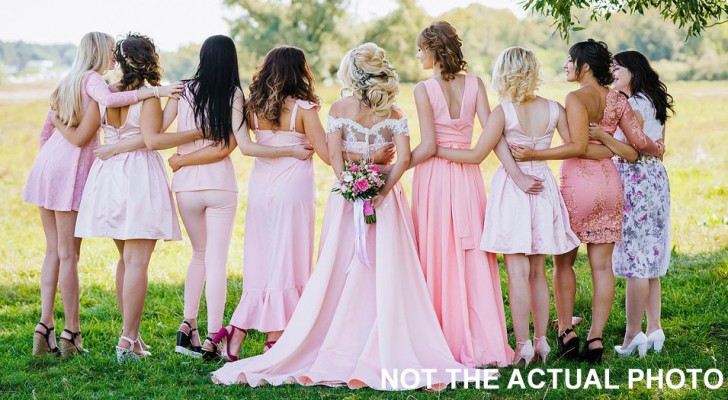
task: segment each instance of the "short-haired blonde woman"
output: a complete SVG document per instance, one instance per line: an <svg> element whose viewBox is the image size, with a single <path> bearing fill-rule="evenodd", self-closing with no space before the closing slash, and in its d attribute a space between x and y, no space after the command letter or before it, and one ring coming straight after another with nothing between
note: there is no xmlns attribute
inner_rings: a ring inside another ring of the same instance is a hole
<svg viewBox="0 0 728 400"><path fill-rule="evenodd" d="M579 240L569 226L568 212L553 175L545 161L520 162L516 167L506 146L506 151L498 154L503 164L495 173L491 185L490 200L486 211L484 232L480 246L483 250L503 254L508 272L510 306L517 346L513 364L525 366L536 356L545 362L550 349L545 336L548 321L550 298L545 272L545 255L565 253L579 246ZM565 141L569 140L565 110L556 102L535 95L539 82L539 64L533 52L519 47L513 47L502 51L493 69L492 84L502 102L494 110L475 149L462 151L439 147L437 155L458 162L481 162L492 148L503 141L509 145L523 144L539 149L550 148L555 127ZM532 313L534 322L535 351L529 335L529 317ZM528 185L538 181L538 190L530 190ZM518 184L524 178L527 184Z"/></svg>
<svg viewBox="0 0 728 400"><path fill-rule="evenodd" d="M366 157L387 144L394 142L398 157L385 179L385 184L373 202L377 212L377 223L365 226L366 254L372 265L368 267L355 252L355 218L364 218L354 212L354 205L337 193L331 193L325 212L318 262L284 333L276 345L263 355L228 364L213 373L213 381L223 384L244 383L251 385L295 383L307 385L347 386L351 388L369 387L379 390L401 390L382 378L384 374L413 369L422 373L427 369L435 370L429 381L423 374L418 382L408 381L408 388L427 386L442 387L451 381L447 368L461 369L466 368L455 361L448 348L431 303L418 259L409 206L399 180L409 165L410 153L407 120L396 104L399 87L398 76L386 60L384 50L372 43L366 43L346 53L341 63L339 77L352 94L337 101L332 105L328 121L328 143L332 166L337 177L341 177L345 165L342 151Z"/></svg>
<svg viewBox="0 0 728 400"><path fill-rule="evenodd" d="M38 356L48 354L68 356L84 352L80 330L79 307L78 263L81 239L74 237L77 214L85 185L94 157L93 153L99 142L98 138L99 118L97 112L87 114L87 110L96 110L97 104L108 107L118 107L132 104L155 95L171 96L181 90L181 84L152 89L147 87L132 91L112 93L100 74L114 68L116 60L114 54L115 40L107 33L89 32L82 37L70 73L60 81L50 99L50 108L40 133L40 151L31 169L22 197L24 201L38 206L46 240L46 251L41 272L41 317L34 334L33 355ZM66 326L60 337L60 351L56 344L53 313L56 291L60 283ZM79 127L70 134L53 127L53 118L66 127Z"/></svg>
<svg viewBox="0 0 728 400"><path fill-rule="evenodd" d="M495 254L484 252L478 248L487 203L480 165L454 162L435 156L438 146L453 148L470 148L475 116L485 125L490 111L486 90L480 77L464 74L467 67L461 48L462 43L455 30L447 21L436 21L422 31L417 38L418 58L424 70L433 70L433 77L416 85L414 90L422 142L413 150L410 167L415 166L412 193L413 218L420 259L434 307L451 351L456 360L471 367L486 365L508 366L514 353L508 343L498 265Z"/></svg>

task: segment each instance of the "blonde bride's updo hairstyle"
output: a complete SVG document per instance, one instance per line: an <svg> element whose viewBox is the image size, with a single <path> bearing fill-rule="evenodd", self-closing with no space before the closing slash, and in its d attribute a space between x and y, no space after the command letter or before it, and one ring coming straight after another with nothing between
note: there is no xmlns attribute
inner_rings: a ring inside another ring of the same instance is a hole
<svg viewBox="0 0 728 400"><path fill-rule="evenodd" d="M339 80L343 83L342 94L348 91L372 110L374 114L383 117L389 117L392 110L396 105L396 101L399 91L399 76L386 59L385 51L374 43L365 43L347 52L342 59L338 73Z"/></svg>
<svg viewBox="0 0 728 400"><path fill-rule="evenodd" d="M509 101L516 104L520 104L534 97L537 89L540 83L540 65L534 52L520 47L511 47L504 50L499 56L493 68L492 79L491 85L498 95L501 101Z"/></svg>

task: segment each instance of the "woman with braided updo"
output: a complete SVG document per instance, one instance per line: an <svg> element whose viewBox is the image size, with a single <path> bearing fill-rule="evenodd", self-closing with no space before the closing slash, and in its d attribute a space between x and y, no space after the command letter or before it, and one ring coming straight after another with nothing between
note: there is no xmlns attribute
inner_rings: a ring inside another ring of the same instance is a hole
<svg viewBox="0 0 728 400"><path fill-rule="evenodd" d="M434 306L452 354L459 362L472 367L484 365L506 366L510 363L513 353L507 342L506 324L496 255L479 250L478 243L483 231L483 223L486 206L486 195L479 165L454 162L436 156L437 146L465 149L470 148L475 116L478 116L481 126L485 125L491 110L484 85L479 77L465 74L467 67L461 48L462 43L455 30L447 21L436 21L422 31L417 38L418 58L423 68L433 70L434 77L416 85L414 90L422 142L413 150L410 167L415 167L412 194L412 209L420 260ZM506 146L501 149L515 166Z"/></svg>
<svg viewBox="0 0 728 400"><path fill-rule="evenodd" d="M463 376L451 377L447 369L462 370L466 367L455 361L448 347L429 298L417 255L409 206L399 180L409 165L410 153L407 120L396 103L399 86L398 76L386 60L384 50L372 43L366 43L346 53L341 63L338 75L348 95L333 103L328 119L327 134L330 159L336 177L341 180L345 158L370 158L374 151L394 142L398 157L386 176L384 185L373 202L377 212L377 223L367 225L357 233L355 218L363 218L362 212L356 213L354 204L338 193L331 193L325 211L318 261L286 329L276 345L263 355L228 364L213 373L213 381L224 384L241 383L252 385L295 383L307 385L347 386L351 388L368 387L379 390L399 390L427 386L442 388L452 380L461 381ZM407 369L417 371L421 376L406 378L407 385L393 384L383 377L396 375ZM363 252L356 252L364 241ZM473 377L476 371L467 371ZM429 378L423 375L429 370Z"/></svg>
<svg viewBox="0 0 728 400"><path fill-rule="evenodd" d="M159 98L154 97L128 106L118 107L99 106L101 124L104 129L105 145L98 149L98 156L91 168L79 209L75 233L77 237L104 237L113 238L121 256L116 273L117 297L123 320L122 335L116 348L118 362L133 360L149 355L139 335L139 331L147 287L147 268L157 240L180 240L181 236L177 215L162 158L156 150L173 147L199 138L201 133L198 129L172 134L160 133L162 125L162 112ZM116 45L115 57L121 68L122 78L118 85L120 90L137 90L148 84L156 87L161 79L161 68L154 44L148 37L137 34L129 34Z"/></svg>

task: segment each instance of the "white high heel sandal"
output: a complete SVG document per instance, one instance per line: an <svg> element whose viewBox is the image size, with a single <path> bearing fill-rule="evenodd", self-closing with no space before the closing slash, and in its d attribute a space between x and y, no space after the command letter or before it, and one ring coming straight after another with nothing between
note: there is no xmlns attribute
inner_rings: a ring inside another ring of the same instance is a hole
<svg viewBox="0 0 728 400"><path fill-rule="evenodd" d="M647 349L653 349L655 353L661 353L665 340L664 330L660 329L650 334L647 338Z"/></svg>
<svg viewBox="0 0 728 400"><path fill-rule="evenodd" d="M629 357L637 350L639 358L643 358L646 354L648 347L648 338L643 332L639 332L631 341L628 346L624 347L620 346L614 346L615 352L621 357Z"/></svg>
<svg viewBox="0 0 728 400"><path fill-rule="evenodd" d="M534 349L536 361L540 360L541 362L545 364L547 360L548 354L550 353L551 349L547 341L546 335L539 337L534 337Z"/></svg>
<svg viewBox="0 0 728 400"><path fill-rule="evenodd" d="M531 340L527 340L522 342L517 342L517 347L522 346L516 352L514 356L513 362L513 366L517 368L524 368L530 364L535 355L534 349Z"/></svg>
<svg viewBox="0 0 728 400"><path fill-rule="evenodd" d="M131 347L127 348L121 347L117 345L116 347L117 361L119 364L123 364L127 362L135 362L141 360L144 356L134 352L134 348L139 339L134 340L126 336L121 335L120 339L125 341L129 343Z"/></svg>

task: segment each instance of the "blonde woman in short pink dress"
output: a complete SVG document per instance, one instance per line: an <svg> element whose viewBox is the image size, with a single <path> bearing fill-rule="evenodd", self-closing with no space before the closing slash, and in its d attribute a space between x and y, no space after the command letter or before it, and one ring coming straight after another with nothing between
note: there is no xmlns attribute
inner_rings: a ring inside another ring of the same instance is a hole
<svg viewBox="0 0 728 400"><path fill-rule="evenodd" d="M561 189L569 214L571 227L582 242L587 244L587 252L592 274L592 322L583 350L578 354L579 339L573 331L572 320L576 288L576 280L573 268L578 248L554 259L554 289L559 327L558 354L569 359L579 358L590 363L601 363L604 346L602 336L611 309L614 296L614 275L612 269L612 254L615 242L621 242L623 203L620 175L611 159L612 151L598 142L589 143L589 123L596 123L611 136L619 128L646 152L656 155L664 153L664 147L651 141L641 130L634 114L625 97L607 87L613 80L611 72L612 58L606 44L591 39L572 45L565 67L568 82L579 82L580 88L566 96L566 108L571 141L561 146L544 150L534 150L529 146L519 145L512 148L514 156L518 161L564 159L561 169Z"/></svg>
<svg viewBox="0 0 728 400"><path fill-rule="evenodd" d="M155 92L149 88L125 92L111 93L100 73L115 67L114 40L110 35L98 32L86 33L82 39L70 73L60 82L51 99L51 108L47 115L40 134L40 150L32 167L22 195L23 201L38 205L46 239L46 253L41 272L41 317L34 334L33 355L38 356L51 353L69 356L79 352L83 352L79 318L79 293L77 269L81 240L74 237L76 220L84 188L94 157L93 153L98 145L99 114L97 104L112 107L128 105L152 96ZM61 335L60 350L56 345L53 314L56 291L60 282L65 318L65 329ZM179 91L178 86L159 87L159 93L168 96Z"/></svg>
<svg viewBox="0 0 728 400"><path fill-rule="evenodd" d="M483 83L477 76L461 74L465 64L460 47L460 41L451 25L443 21L437 21L422 31L418 37L418 57L424 69L432 69L435 76L416 85L415 94L422 142L413 151L410 167L415 167L412 192L412 211L420 259L434 307L451 351L456 360L471 367L490 365L506 366L510 364L513 354L508 342L498 266L495 254L482 251L478 246L483 230L483 222L486 206L486 194L479 165L458 163L434 156L437 146L456 148L470 148L476 114L484 126L490 112L487 95ZM457 54L457 58L448 57L448 53Z"/></svg>

